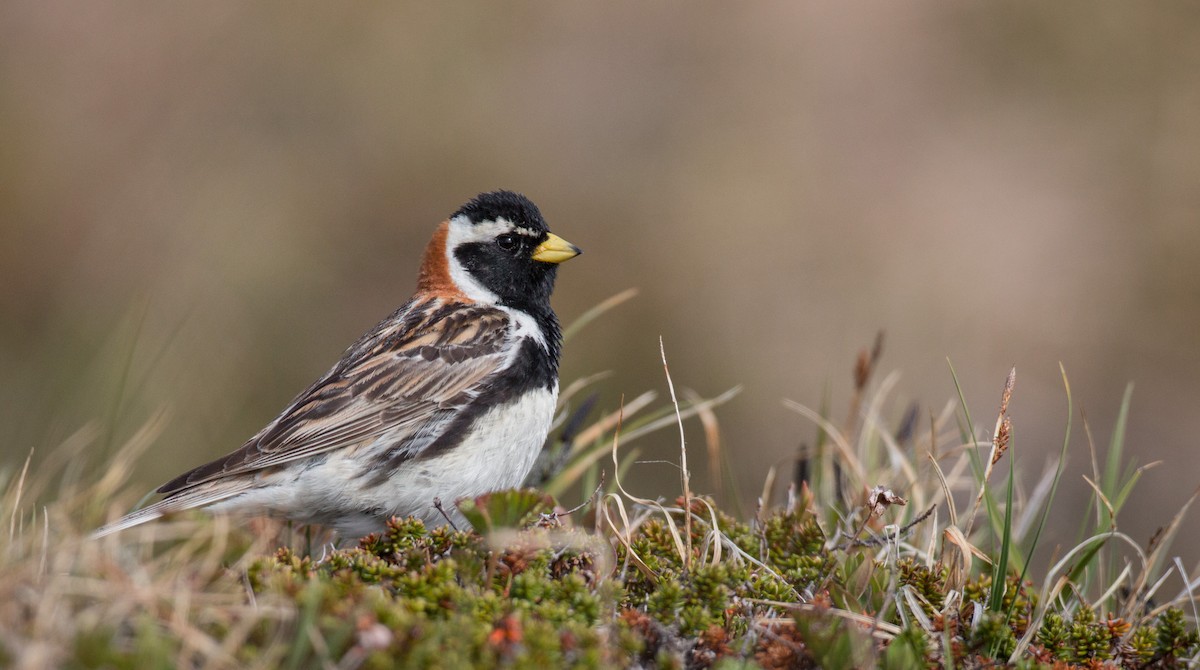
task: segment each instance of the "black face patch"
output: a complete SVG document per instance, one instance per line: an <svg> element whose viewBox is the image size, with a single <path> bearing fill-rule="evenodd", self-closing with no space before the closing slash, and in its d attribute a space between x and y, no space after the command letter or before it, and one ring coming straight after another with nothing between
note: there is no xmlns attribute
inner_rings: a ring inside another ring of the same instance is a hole
<svg viewBox="0 0 1200 670"><path fill-rule="evenodd" d="M561 339L558 321L550 306L550 298L556 278L558 264L535 261L532 256L536 248L547 239L549 229L538 207L522 195L509 191L496 191L479 195L457 211L452 218L463 217L476 224L503 219L514 226L513 230L502 233L490 239L459 244L452 252L458 264L482 286L497 296L501 305L522 311L535 319L545 337L551 360L557 361ZM506 235L512 239L498 239Z"/></svg>
<svg viewBox="0 0 1200 670"><path fill-rule="evenodd" d="M557 265L533 260L532 255L537 246L546 238L544 233L538 238L521 235L514 235L516 245L511 249L495 240L465 243L455 248L454 255L459 264L481 285L496 295L503 305L519 309L531 314L549 309L549 300L556 276Z"/></svg>
<svg viewBox="0 0 1200 670"><path fill-rule="evenodd" d="M501 304L522 310L533 315L549 311L549 298L553 287L557 269L556 264L533 261L532 255L539 244L547 238L548 227L538 207L523 195L511 191L501 190L481 194L467 203L454 214L453 218L464 217L474 224L505 220L513 225L514 229L489 240L459 244L453 252L458 263L484 287L499 297Z"/></svg>

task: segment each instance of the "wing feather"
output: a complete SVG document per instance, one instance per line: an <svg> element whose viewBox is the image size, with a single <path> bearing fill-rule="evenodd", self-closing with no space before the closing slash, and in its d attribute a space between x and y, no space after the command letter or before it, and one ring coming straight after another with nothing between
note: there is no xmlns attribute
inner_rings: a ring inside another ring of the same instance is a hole
<svg viewBox="0 0 1200 670"><path fill-rule="evenodd" d="M293 400L283 413L234 453L185 473L158 490L172 497L212 480L234 477L340 449L354 448L386 440L390 457L416 453L437 439L458 413L476 397L483 382L506 365L510 356L511 320L503 310L434 299L407 304L357 342L329 372Z"/></svg>

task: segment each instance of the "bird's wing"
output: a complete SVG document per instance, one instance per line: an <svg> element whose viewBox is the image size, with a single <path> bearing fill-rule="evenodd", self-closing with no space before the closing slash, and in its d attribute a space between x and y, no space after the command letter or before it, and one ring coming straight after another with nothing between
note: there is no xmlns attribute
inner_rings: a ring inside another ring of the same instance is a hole
<svg viewBox="0 0 1200 670"><path fill-rule="evenodd" d="M391 446L388 456L415 455L435 440L478 395L485 380L505 366L511 356L509 315L496 308L431 299L409 303L375 328L348 350L338 365L298 396L280 415L236 452L187 472L161 487L158 492L171 496L210 481L252 472L338 449L368 444L384 437Z"/></svg>

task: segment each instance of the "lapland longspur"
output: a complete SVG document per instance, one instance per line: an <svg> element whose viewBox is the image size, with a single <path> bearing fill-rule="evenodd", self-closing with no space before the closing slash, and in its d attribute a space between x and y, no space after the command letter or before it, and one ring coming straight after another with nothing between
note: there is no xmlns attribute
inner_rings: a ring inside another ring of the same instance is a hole
<svg viewBox="0 0 1200 670"><path fill-rule="evenodd" d="M577 256L581 250L550 232L538 208L524 196L507 190L477 195L438 227L423 256L416 292L409 301L359 339L328 372L301 393L273 420L235 452L179 475L158 489L165 498L97 530L98 537L186 509L265 514L331 527L346 538L381 530L392 515L413 515L432 525L445 522L433 504L520 485L530 470L548 433L557 398L561 331L550 301L558 264ZM453 505L446 504L446 513L458 515Z"/></svg>

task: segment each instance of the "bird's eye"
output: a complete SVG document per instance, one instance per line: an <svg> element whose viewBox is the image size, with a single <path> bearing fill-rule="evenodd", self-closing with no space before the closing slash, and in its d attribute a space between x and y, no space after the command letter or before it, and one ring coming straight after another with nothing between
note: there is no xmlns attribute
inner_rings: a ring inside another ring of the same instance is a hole
<svg viewBox="0 0 1200 670"><path fill-rule="evenodd" d="M505 234L499 236L496 241L499 248L505 251L513 251L518 247L519 243L517 237L512 234Z"/></svg>

